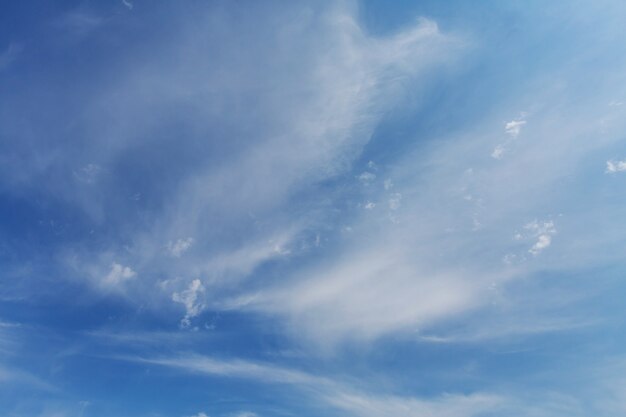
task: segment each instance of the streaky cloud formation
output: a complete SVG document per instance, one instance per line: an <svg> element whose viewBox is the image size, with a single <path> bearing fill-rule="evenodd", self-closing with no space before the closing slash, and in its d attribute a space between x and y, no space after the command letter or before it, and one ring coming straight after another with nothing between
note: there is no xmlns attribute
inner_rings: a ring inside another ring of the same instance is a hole
<svg viewBox="0 0 626 417"><path fill-rule="evenodd" d="M504 400L495 396L475 394L469 396L455 395L445 395L439 398L426 400L388 396L380 396L370 393L360 393L351 387L328 378L315 376L298 371L246 361L221 361L206 357L180 357L165 359L134 359L139 361L177 368L190 372L229 377L246 378L281 384L287 384L298 389L318 402L326 403L330 407L347 411L352 415L365 417L400 413L410 416L433 416L437 415L454 416L471 416L478 415L486 410L497 409ZM236 414L240 416L250 416L256 414L248 412Z"/></svg>
<svg viewBox="0 0 626 417"><path fill-rule="evenodd" d="M386 2L375 0L324 2L151 2L119 1L38 3L36 13L25 3L9 2L0 6L0 413L18 417L263 417L280 416L615 417L626 410L623 296L626 234L623 220L626 122L626 52L624 20L626 5L618 0L531 2Z"/></svg>

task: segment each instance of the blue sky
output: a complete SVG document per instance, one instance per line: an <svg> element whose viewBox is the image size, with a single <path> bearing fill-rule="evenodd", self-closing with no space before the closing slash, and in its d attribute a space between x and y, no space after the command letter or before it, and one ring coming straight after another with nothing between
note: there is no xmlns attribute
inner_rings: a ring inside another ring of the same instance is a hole
<svg viewBox="0 0 626 417"><path fill-rule="evenodd" d="M626 318L624 314L626 215L626 4L621 1L406 1L266 2L262 1L108 1L4 2L0 7L0 415L11 417L259 417L285 416L406 417L606 417L626 414Z"/></svg>

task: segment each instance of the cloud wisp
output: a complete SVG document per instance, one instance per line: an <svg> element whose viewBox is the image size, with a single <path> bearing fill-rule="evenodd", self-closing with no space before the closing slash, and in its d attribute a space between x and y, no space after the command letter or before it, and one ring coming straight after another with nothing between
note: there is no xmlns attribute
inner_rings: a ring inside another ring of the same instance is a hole
<svg viewBox="0 0 626 417"><path fill-rule="evenodd" d="M4 44L0 45L0 380L0 415L29 415L250 417L279 415L513 417L612 416L624 411L623 379L600 367L623 370L623 249L626 244L623 143L626 132L624 26L625 5L616 0L543 3L384 2L365 0L331 2L116 2L47 5L36 14L17 1L0 5ZM599 390L581 387L585 375Z"/></svg>
<svg viewBox="0 0 626 417"><path fill-rule="evenodd" d="M261 384L280 384L287 385L305 395L311 401L324 404L332 410L346 412L350 415L361 417L372 417L384 415L394 415L398 413L408 416L432 416L469 417L482 415L486 412L496 410L504 403L504 399L496 395L479 394L461 395L446 395L432 399L424 399L410 398L391 395L380 395L373 392L364 392L330 378L316 376L303 372L268 364L239 360L225 361L203 356L187 356L158 359L126 358L132 361L174 368L186 372L203 374L207 376L248 379Z"/></svg>

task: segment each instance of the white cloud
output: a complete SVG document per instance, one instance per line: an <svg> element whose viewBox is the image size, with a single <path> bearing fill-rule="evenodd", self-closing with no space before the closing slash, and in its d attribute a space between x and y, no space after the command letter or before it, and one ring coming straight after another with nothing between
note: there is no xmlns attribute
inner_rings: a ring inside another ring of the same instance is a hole
<svg viewBox="0 0 626 417"><path fill-rule="evenodd" d="M317 405L321 404L355 417L405 416L410 417L474 417L491 415L552 417L587 416L591 410L594 415L606 416L621 415L626 409L624 358L607 358L591 363L580 363L558 375L556 383L562 384L562 378L570 378L575 375L583 375L592 382L579 388L570 386L555 390L548 384L537 389L524 385L516 386L514 381L496 394L488 392L446 393L424 397L402 396L382 391L381 385L388 389L390 385L364 381L355 386L355 380L343 380L315 375L297 370L266 363L241 360L222 360L204 356L187 355L167 358L148 358L126 357L131 361L173 368L185 372L213 377L240 378L264 384L281 384L298 391L303 400ZM232 417L251 417L257 414L243 410ZM194 417L204 417L201 412ZM541 378L547 378L544 371Z"/></svg>
<svg viewBox="0 0 626 417"><path fill-rule="evenodd" d="M250 239L246 241L245 245L237 249L217 253L205 260L196 263L196 266L202 271L210 271L211 273L213 282L218 285L223 281L227 281L231 284L245 278L250 274L261 264L290 254L292 243L295 239L300 225L286 230L279 230L274 234L257 239Z"/></svg>
<svg viewBox="0 0 626 417"><path fill-rule="evenodd" d="M494 343L506 343L512 340L520 340L539 335L549 334L554 336L560 333L575 331L583 331L599 324L599 320L586 314L580 314L569 309L573 300L577 300L576 290L558 290L559 300L554 300L554 295L544 287L529 289L523 293L502 285L493 284L489 289L490 303L472 313L454 319L446 325L433 327L417 334L417 340L424 343L443 344L461 344L490 345Z"/></svg>
<svg viewBox="0 0 626 417"><path fill-rule="evenodd" d="M193 355L186 355L186 356L163 358L133 358L132 360L163 366L167 366L189 372L197 372L203 374L237 378L241 378L273 383L303 385L325 387L334 386L334 382L327 378L319 377L303 372L270 364L241 360L221 360L205 356Z"/></svg>
<svg viewBox="0 0 626 417"><path fill-rule="evenodd" d="M497 145L494 149L491 155L493 159L501 159L505 151L504 145Z"/></svg>
<svg viewBox="0 0 626 417"><path fill-rule="evenodd" d="M5 387L9 387L15 385L22 385L34 389L53 392L58 389L51 384L37 376L27 372L18 369L8 368L4 367L0 362L0 383Z"/></svg>
<svg viewBox="0 0 626 417"><path fill-rule="evenodd" d="M122 0L123 5L126 7L130 10L134 9L133 8L133 3L128 0Z"/></svg>
<svg viewBox="0 0 626 417"><path fill-rule="evenodd" d="M540 221L534 220L524 225L524 229L528 230L533 236L544 234L554 234L556 231L554 223L552 220L548 221Z"/></svg>
<svg viewBox="0 0 626 417"><path fill-rule="evenodd" d="M515 138L520 134L522 127L526 124L526 120L512 120L514 121L507 122L505 125L505 132L511 136L511 137Z"/></svg>
<svg viewBox="0 0 626 417"><path fill-rule="evenodd" d="M515 277L533 273L537 265L566 269L577 257L548 257L539 262L523 262L527 257L538 256L548 250L567 250L565 239L555 246L556 224L553 220L533 221L521 227L517 243L511 241L508 233L521 219L559 207L563 195L554 192L556 185L571 173L572 163L586 157L600 143L586 140L598 134L588 114L597 102L573 112L581 117L579 123L571 123L569 112L564 119L560 112L537 112L533 124L537 129L501 164L484 164L484 149L495 137L488 134L496 123L493 119L474 131L449 138L427 154L420 147L399 161L392 172L384 172L400 185L393 188L402 194L402 209L397 211L400 223L382 231L375 219L358 218L350 224L354 233L346 234L345 243L313 268L295 273L274 286L241 295L223 306L259 312L280 318L291 333L314 343L331 344L347 339L371 340L392 333L427 329L451 318L466 317L468 313L493 301L493 292L488 288L493 280L502 286ZM508 124L509 135L519 135L524 123ZM589 259L591 252L569 246L584 259ZM509 264L486 261L485 256L493 260L506 258ZM472 195L472 206L469 211L465 195ZM468 167L474 168L471 177L463 174ZM605 144L615 140L616 135L607 135ZM389 202L389 195L371 196ZM509 253L519 250L520 242L524 247L515 257ZM480 230L473 230L476 221L481 225ZM559 102L558 96L546 100ZM572 190L573 196L581 190Z"/></svg>
<svg viewBox="0 0 626 417"><path fill-rule="evenodd" d="M626 160L622 161L616 161L610 160L606 162L606 168L605 172L608 173L613 173L626 171Z"/></svg>
<svg viewBox="0 0 626 417"><path fill-rule="evenodd" d="M401 205L402 195L399 193L395 193L389 198L388 202L389 208L392 210L397 210L399 209Z"/></svg>
<svg viewBox="0 0 626 417"><path fill-rule="evenodd" d="M367 171L362 173L357 177L361 182L362 182L366 184L370 183L376 179L376 175L374 173L368 172Z"/></svg>
<svg viewBox="0 0 626 417"><path fill-rule="evenodd" d="M185 306L186 314L181 320L180 325L183 328L188 328L191 324L191 319L201 313L205 307L205 305L202 300L202 296L205 290L204 287L199 279L195 279L190 283L188 288L180 292L176 292L172 294L172 300Z"/></svg>
<svg viewBox="0 0 626 417"><path fill-rule="evenodd" d="M365 203L364 208L367 210L371 210L375 208L376 204L373 202L369 201Z"/></svg>
<svg viewBox="0 0 626 417"><path fill-rule="evenodd" d="M386 395L358 390L349 385L333 379L317 376L300 371L261 363L240 360L224 361L202 356L187 356L183 357L152 359L129 358L135 361L176 368L187 372L200 373L207 375L249 379L263 383L285 384L302 391L313 402L322 403L357 417L403 416L412 417L472 417L488 411L495 411L505 400L495 395L480 394L458 395L448 394L432 398L424 399ZM243 412L235 415L237 417L254 417L255 413Z"/></svg>
<svg viewBox="0 0 626 417"><path fill-rule="evenodd" d="M525 120L518 119L505 123L505 132L509 135L509 139L503 143L497 145L493 150L491 154L491 157L498 160L502 159L504 155L508 150L513 142L519 135L521 132L522 127L526 124Z"/></svg>
<svg viewBox="0 0 626 417"><path fill-rule="evenodd" d="M190 248L194 242L194 239L190 237L183 239L182 237L174 242L168 242L167 249L171 256L178 258Z"/></svg>
<svg viewBox="0 0 626 417"><path fill-rule="evenodd" d="M206 413L202 412L200 412L196 414L190 417L209 417Z"/></svg>
<svg viewBox="0 0 626 417"><path fill-rule="evenodd" d="M98 164L90 163L83 167L79 170L74 172L75 177L80 181L88 184L92 184L96 181L102 170L102 168Z"/></svg>
<svg viewBox="0 0 626 417"><path fill-rule="evenodd" d="M365 417L397 416L410 417L467 417L483 415L487 412L492 412L503 403L502 399L494 395L493 396L480 394L466 395L446 395L434 399L424 400L391 396L376 396L345 393L339 393L331 396L328 400L332 405L349 412L354 416Z"/></svg>
<svg viewBox="0 0 626 417"><path fill-rule="evenodd" d="M478 280L471 281L460 271L431 271L422 257L408 250L410 240L400 239L391 245L393 232L387 237L380 237L381 245L341 254L341 258L332 261L316 270L298 273L304 279L233 300L233 307L260 311L284 317L298 335L312 341L321 348L332 348L335 343L347 339L371 340L389 332L416 329L418 325L435 322L471 308L479 303L477 298L482 290Z"/></svg>
<svg viewBox="0 0 626 417"><path fill-rule="evenodd" d="M593 139L593 105L577 109L529 92L532 101L546 102L546 112L537 114L537 139L530 138L515 156L494 168L479 163L492 142L483 142L481 128L438 141L430 146L421 146L394 169L402 196L402 227L379 226L374 220L350 219L353 233L342 235L337 244L330 240L337 224L322 224L332 252L322 253L317 264L304 271L294 264L278 280L265 279L258 293L221 276L249 277L262 264L281 255L299 232L316 223L318 206L292 214L290 201L307 191L306 186L347 171L368 140L378 120L422 67L440 61L446 38L433 22L423 21L393 36L373 37L364 33L351 13L324 13L322 21L294 19L293 26L284 27L243 51L231 47L256 38L236 36L247 25L221 25L193 24L185 37L168 40L177 50L172 54L157 48L149 52L156 62L142 62L139 56L133 73L124 74L124 62L120 62L119 84L106 86L107 92L78 121L104 110L106 129L73 128L90 138L107 137L89 151L94 154L104 148L103 162L122 160L126 150L166 148L151 134L160 131L160 114L168 114L168 123L178 127L176 109L183 108L189 131L226 131L225 138L246 137L245 146L227 145L217 160L171 180L176 184L148 222L155 227L138 232L129 251L141 258L141 278L147 281L170 267L171 258L163 260L163 243L172 237L193 235L216 246L182 264L177 275L203 278L191 281L188 288L174 293L171 299L185 306L184 326L203 310L205 302L216 306L226 293L250 298L241 307L274 315L290 325L296 335L305 334L324 341L352 337L368 340L396 331L413 331L465 313L490 301L488 289L493 275L500 280L497 261L511 239L508 233L520 219L565 202L556 194L572 196L576 190L555 189L591 148L607 142L606 138ZM447 413L436 404L392 396L344 394L333 398L342 407L364 415ZM256 375L290 381L311 379L258 364L236 362L204 364L208 373ZM536 255L551 244L556 228L538 224L523 231L524 249ZM466 202L456 203L462 169L476 165L474 197L486 203L468 210ZM251 122L229 103L254 103L263 124ZM504 125L507 136L518 137L526 121L517 120ZM108 212L107 222L122 224L130 211L125 205L119 212ZM400 197L372 196L393 210L400 208ZM119 264L114 281L131 279L134 271ZM484 228L473 236L464 233L464 226L479 221ZM275 63L264 67L265 44L271 47ZM602 226L596 228L600 248L608 248ZM226 42L225 48L203 45L213 39ZM322 219L337 207L326 200ZM241 135L231 135L228 126L241 124ZM148 265L159 273L144 276L143 265ZM456 397L449 399L454 411L463 400ZM489 122L501 133L500 116ZM284 240L268 242L292 227ZM220 56L219 72L214 72L214 56ZM215 128L204 120L226 120ZM563 120L549 110L556 108L567 117ZM408 85L412 91L419 90L420 81ZM137 143L148 135L154 143ZM203 301L206 292L218 300ZM278 70L288 63L289 74ZM229 291L218 291L225 282Z"/></svg>
<svg viewBox="0 0 626 417"><path fill-rule="evenodd" d="M539 236L538 235L538 239L536 243L528 251L534 255L538 255L541 251L550 246L551 242L551 236L547 234L543 234Z"/></svg>
<svg viewBox="0 0 626 417"><path fill-rule="evenodd" d="M533 255L537 255L552 244L552 235L556 234L556 229L553 221L549 221L539 222L536 219L523 227L527 231L526 235L532 238L536 238L536 241L528 251ZM518 240L524 237L522 234L516 234L515 238Z"/></svg>
<svg viewBox="0 0 626 417"><path fill-rule="evenodd" d="M423 147L400 159L390 176L398 183L389 194L367 196L389 207L403 224L387 232L378 230L376 220L357 219L336 249L337 258L330 256L311 270L297 271L255 298L239 281L253 275L260 265L295 249L294 239L335 207L317 217L318 206L291 215L290 199L309 185L347 171L366 144L382 114L398 101L410 80L411 87L420 90L422 69L447 61L455 52L455 39L441 33L434 22L422 20L399 33L382 37L369 36L359 25L352 11L338 7L319 18L271 36L270 44L278 62L292 62L289 73L276 73L274 65L240 65L241 57L228 55L229 45L206 45L205 26L199 24L176 40L176 52L158 51L163 61L128 74L121 73L116 83L94 101L108 110L112 120L101 133L94 130L95 137L107 137L93 152L103 149L102 163L122 157L126 148L136 149L138 140L160 127L158 115L175 107L172 103L187 102L185 120L194 121L190 130L209 131L214 127L204 121L226 119L223 126L244 124L245 132L256 132L245 145L219 156L221 161L184 173L156 216L153 228L137 232L130 251L144 264L169 276L202 277L171 297L185 306L184 325L206 305L224 306L222 287L228 285L228 292L260 304L254 308L279 315L300 331L340 338L351 332L365 339L402 329L413 329L467 310L483 302L482 276L500 275L482 264L478 249L491 253L510 237L504 232L515 225L514 209L530 213L531 204L551 197L533 195L534 190L555 179L562 164L553 157L576 147L557 146L559 153L544 144L567 143L558 135L569 136L580 127L556 121L557 130L541 133L541 151L524 149L498 167L482 167L476 148L487 149L482 130L439 142L425 153ZM476 203L471 212L455 202L458 179L466 167L475 165ZM235 111L232 117L223 103L248 101L259 104L260 117L273 129L268 133ZM186 255L184 264L163 257L163 243L174 237L193 235L204 242L226 242L201 251L185 252L192 242L186 239L171 242L168 249L174 257ZM528 245L533 254L541 252L551 243L552 233L537 234ZM223 68L233 69L226 75L213 72L210 57L212 51L223 52ZM237 26L224 25L220 38L241 45ZM518 136L526 122L518 119L504 124L506 135ZM369 164L366 172L354 174L360 180L375 181L374 166ZM139 291L142 301L154 275L141 274L146 283ZM466 225L470 230L478 223L482 229L473 238L461 233ZM488 126L499 126L503 118L495 114ZM326 332L315 315L332 323ZM180 49L193 52L173 61ZM537 126L549 125L539 113ZM384 189L391 190L393 183L385 181ZM372 219L379 210L366 213ZM529 137L528 149L536 145ZM269 88L280 82L281 89Z"/></svg>
<svg viewBox="0 0 626 417"><path fill-rule="evenodd" d="M301 390L316 403L322 402L332 407L354 416L365 417L391 416L395 415L428 417L432 416L461 417L470 417L486 411L495 409L503 400L494 395L475 394L467 395L448 395L426 399L381 395L374 392L362 392L335 380L273 365L239 360L225 361L199 356L182 358L154 359L141 359L139 361L177 368L185 371L210 375L250 379L265 383L285 384ZM254 417L256 413L242 412L235 415L239 417Z"/></svg>
<svg viewBox="0 0 626 417"><path fill-rule="evenodd" d="M568 123L572 115L563 118L560 112L536 112L533 134L502 164L484 164L484 148L495 138L485 132L492 132L498 115L476 130L449 138L427 154L420 147L399 161L389 174L399 185L393 188L402 195L402 209L397 212L399 223L382 230L376 219L358 218L350 224L354 232L346 235L345 243L310 270L299 271L275 286L234 297L231 306L280 318L291 333L313 343L332 344L345 339L371 340L392 333L427 329L451 318L465 317L468 313L493 301L494 294L489 288L491 281L503 285L515 277L532 273L539 265L563 268L577 260L572 257L548 257L539 262L522 262L527 257L538 256L548 250L567 250L567 241L555 248L556 223L549 219L527 223L519 232L519 243L511 242L508 232L523 218L558 207L561 195L554 192L556 185L571 173L572 161L580 161L599 143L587 140L597 134L586 107L573 112L581 115L580 123ZM507 126L510 135L519 135L525 120L517 120ZM587 260L590 252L571 247ZM472 207L462 198L472 192ZM510 261L508 265L491 261L504 258ZM473 176L463 175L469 166L473 168ZM520 242L524 248L515 257L509 253L519 250ZM389 202L389 196L372 196ZM559 102L558 96L543 100ZM482 226L474 231L476 221ZM605 141L614 141L614 135Z"/></svg>
<svg viewBox="0 0 626 417"><path fill-rule="evenodd" d="M116 287L123 283L136 277L138 275L130 267L121 265L121 264L114 262L111 266L110 272L103 278L102 283L107 286Z"/></svg>
<svg viewBox="0 0 626 417"><path fill-rule="evenodd" d="M120 157L143 137L152 137L161 110L171 116L172 103L187 102L188 107L183 117L198 131L230 129L255 132L244 146L234 147L219 158L220 163L208 163L185 172L178 180L150 228L137 231L129 248L139 263L171 276L200 277L212 296L219 297L219 288L249 277L263 263L298 250L294 239L327 215L313 206L295 216L289 206L291 197L312 184L341 173L346 174L368 140L381 116L403 96L406 81L420 88L420 77L431 68L450 62L462 44L458 40L441 33L434 22L421 20L399 33L383 37L369 36L356 21L357 11L346 3L301 18L310 22L281 30L249 49L270 47L274 59L242 65L239 56L232 56L232 45L198 41L215 37L198 35L197 29L183 31L177 44L183 49L195 52L180 60L180 49L161 51L159 56L170 57L158 65L145 66L139 73L124 74L98 98L93 117L101 117L102 102L115 122L93 133L107 146L96 141L95 150L103 162ZM154 242L168 242L174 236L192 236L205 242L223 242L189 253L189 238L171 241L165 249L174 257L185 255L185 263L162 259L163 249ZM222 108L225 102L259 102L260 127L255 118L233 113ZM225 31L220 38L237 45L248 30L235 23L217 28L197 24L209 33L213 30ZM222 65L233 70L227 73L217 72L209 56L224 50ZM376 165L367 163L367 171L356 178L366 184L375 180ZM274 62L293 62L288 73L277 72ZM155 275L142 275L143 288L154 288ZM145 298L145 291L138 287L129 291L128 298ZM401 201L393 196L389 206L395 210ZM103 210L111 219L117 215ZM89 205L95 200L86 198Z"/></svg>
<svg viewBox="0 0 626 417"><path fill-rule="evenodd" d="M123 346L148 347L152 348L156 347L173 346L178 346L193 339L197 335L192 333L176 331L177 330L165 331L145 331L139 330L127 331L103 330L89 331L84 334L99 344L106 343L106 344Z"/></svg>
<svg viewBox="0 0 626 417"><path fill-rule="evenodd" d="M272 240L269 240L268 243L273 246L273 251L276 255L281 256L285 256L291 254L291 249L285 247L285 242L280 240L276 242Z"/></svg>

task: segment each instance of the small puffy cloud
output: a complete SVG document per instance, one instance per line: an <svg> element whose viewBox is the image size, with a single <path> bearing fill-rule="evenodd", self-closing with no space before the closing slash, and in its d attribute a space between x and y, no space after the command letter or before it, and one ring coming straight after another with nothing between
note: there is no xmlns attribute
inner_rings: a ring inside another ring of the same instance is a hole
<svg viewBox="0 0 626 417"><path fill-rule="evenodd" d="M511 265L514 264L517 260L517 255L511 253L507 253L502 259L503 263L507 265Z"/></svg>
<svg viewBox="0 0 626 417"><path fill-rule="evenodd" d="M514 121L507 122L505 125L505 132L514 138L518 136L521 132L521 128L526 124L526 120L512 120Z"/></svg>
<svg viewBox="0 0 626 417"><path fill-rule="evenodd" d="M181 320L180 325L183 328L188 328L191 324L191 319L201 313L205 306L200 299L201 294L206 290L199 279L194 279L189 285L187 289L180 292L175 292L171 295L173 301L184 305L186 310L185 315Z"/></svg>
<svg viewBox="0 0 626 417"><path fill-rule="evenodd" d="M167 249L170 255L174 257L178 258L191 247L194 242L194 238L189 237L185 239L179 239L174 242L168 242Z"/></svg>
<svg viewBox="0 0 626 417"><path fill-rule="evenodd" d="M104 285L111 286L116 286L133 278L138 274L129 267L121 265L121 264L114 262L111 267L110 271L107 275L102 281Z"/></svg>
<svg viewBox="0 0 626 417"><path fill-rule="evenodd" d="M533 255L537 255L552 244L552 235L556 234L556 230L553 221L537 222L539 221L535 220L525 225L524 228L527 232L528 236L537 240L528 251ZM515 237L518 240L523 238L523 235L518 233Z"/></svg>
<svg viewBox="0 0 626 417"><path fill-rule="evenodd" d="M77 171L74 171L74 176L81 182L88 184L92 184L96 181L98 176L103 169L98 165L93 163L89 163L81 168Z"/></svg>
<svg viewBox="0 0 626 417"><path fill-rule="evenodd" d="M206 413L202 412L200 412L196 414L190 417L209 417Z"/></svg>
<svg viewBox="0 0 626 417"><path fill-rule="evenodd" d="M503 145L497 145L494 149L491 154L491 157L495 159L501 159L503 154L505 150Z"/></svg>
<svg viewBox="0 0 626 417"><path fill-rule="evenodd" d="M556 231L553 221L548 221L540 222L536 220L528 223L523 228L529 231L535 236L547 233L550 234L554 234Z"/></svg>
<svg viewBox="0 0 626 417"><path fill-rule="evenodd" d="M538 236L538 239L536 243L528 251L534 255L538 255L541 251L550 246L551 242L551 236L547 234L543 234L543 235Z"/></svg>
<svg viewBox="0 0 626 417"><path fill-rule="evenodd" d="M283 256L285 256L291 254L291 250L282 246L282 245L278 243L273 246L273 252L278 255Z"/></svg>
<svg viewBox="0 0 626 417"><path fill-rule="evenodd" d="M373 209L376 205L374 202L368 201L364 206L365 209L369 210Z"/></svg>
<svg viewBox="0 0 626 417"><path fill-rule="evenodd" d="M402 196L400 193L395 193L389 198L388 202L390 210L396 210L400 208Z"/></svg>
<svg viewBox="0 0 626 417"><path fill-rule="evenodd" d="M622 172L626 171L626 160L620 161L616 161L610 160L606 162L606 168L605 172L607 173L611 173Z"/></svg>
<svg viewBox="0 0 626 417"><path fill-rule="evenodd" d="M511 137L503 143L497 145L493 150L491 154L491 157L498 160L502 158L507 149L513 141L517 138L521 131L522 127L526 124L525 120L518 119L505 123L505 132Z"/></svg>
<svg viewBox="0 0 626 417"><path fill-rule="evenodd" d="M376 179L376 175L370 172L364 171L366 172L361 173L357 178L362 182L366 184L368 184L375 180Z"/></svg>

